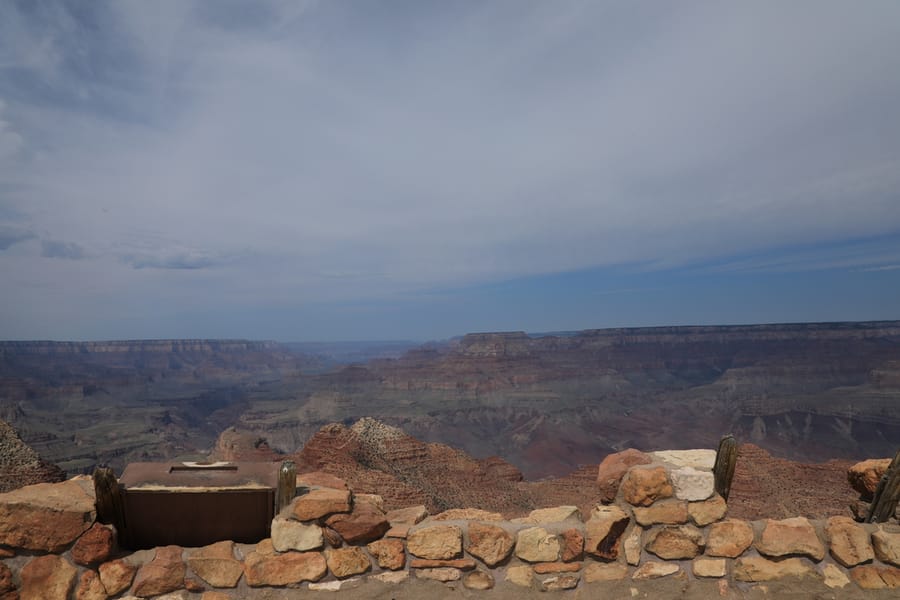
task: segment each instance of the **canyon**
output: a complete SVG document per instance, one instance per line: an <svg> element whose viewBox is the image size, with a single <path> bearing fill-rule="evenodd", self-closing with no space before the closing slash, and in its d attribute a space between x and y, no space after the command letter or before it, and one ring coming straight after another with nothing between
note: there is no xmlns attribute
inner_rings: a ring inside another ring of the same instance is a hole
<svg viewBox="0 0 900 600"><path fill-rule="evenodd" d="M219 434L230 427L261 440L275 454L294 455L328 423L350 424L370 416L424 442L460 448L476 460L498 457L530 480L568 475L628 446L641 449L713 447L725 432L785 459L808 462L892 455L900 439L900 322L839 323L610 329L535 335L519 332L470 334L446 342L426 344L389 359L383 349L364 362L347 364L276 343L220 340L160 340L113 342L0 342L0 414L40 456L71 474L91 471L98 463L120 468L135 460L199 459L213 451Z"/></svg>

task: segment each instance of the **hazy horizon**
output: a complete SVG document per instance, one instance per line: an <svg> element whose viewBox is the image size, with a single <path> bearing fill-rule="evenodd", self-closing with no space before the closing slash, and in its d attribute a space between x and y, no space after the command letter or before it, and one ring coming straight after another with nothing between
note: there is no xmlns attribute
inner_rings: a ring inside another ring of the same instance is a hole
<svg viewBox="0 0 900 600"><path fill-rule="evenodd" d="M856 4L838 1L637 3L620 1L365 2L316 0L105 2L0 2L0 339L92 339L233 338L287 341L440 340L478 330L568 331L604 327L900 320L900 3L887 0Z"/></svg>

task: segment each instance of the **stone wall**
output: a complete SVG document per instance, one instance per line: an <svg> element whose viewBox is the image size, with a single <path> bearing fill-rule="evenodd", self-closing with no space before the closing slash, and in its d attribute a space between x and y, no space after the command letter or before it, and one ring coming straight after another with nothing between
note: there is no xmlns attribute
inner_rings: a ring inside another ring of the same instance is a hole
<svg viewBox="0 0 900 600"><path fill-rule="evenodd" d="M900 589L900 525L862 525L845 516L816 522L801 518L749 522L727 518L727 503L713 492L713 450L649 453L620 453L604 461L598 477L598 497L607 500L584 516L573 506L540 509L521 519L504 520L501 515L476 509L455 509L430 517L422 506L385 512L378 496L351 493L341 481L326 474L303 474L297 480L311 491L295 499L272 523L271 537L251 546L224 541L201 548L165 547L130 553L117 549L114 528L97 523L91 481L85 478L26 487L0 496L0 600L146 598L218 600L253 597L257 590L285 587L324 591L364 585L408 585L410 579L436 580L441 585L479 590L501 587L545 591L623 585L639 586L651 580L671 581L674 588L711 580L722 597L781 581L798 586L812 584L842 592Z"/></svg>

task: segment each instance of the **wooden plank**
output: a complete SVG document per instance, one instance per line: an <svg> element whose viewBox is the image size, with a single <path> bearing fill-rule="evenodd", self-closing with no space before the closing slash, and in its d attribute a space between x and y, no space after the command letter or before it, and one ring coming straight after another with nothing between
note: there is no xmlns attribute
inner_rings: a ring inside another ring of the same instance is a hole
<svg viewBox="0 0 900 600"><path fill-rule="evenodd" d="M732 433L721 438L717 451L714 469L715 490L721 497L727 501L730 491L735 470L738 451L737 443Z"/></svg>

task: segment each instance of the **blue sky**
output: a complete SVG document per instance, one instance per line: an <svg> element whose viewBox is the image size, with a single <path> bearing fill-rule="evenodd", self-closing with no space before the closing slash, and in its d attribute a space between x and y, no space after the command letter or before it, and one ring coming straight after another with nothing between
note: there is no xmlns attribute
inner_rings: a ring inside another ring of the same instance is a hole
<svg viewBox="0 0 900 600"><path fill-rule="evenodd" d="M543 331L613 326L886 319L900 319L900 2L842 2L526 2L161 1L0 2L0 339L93 339L179 337L241 337L286 340L437 339L483 329Z"/></svg>

